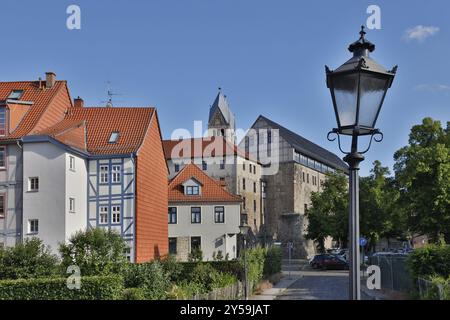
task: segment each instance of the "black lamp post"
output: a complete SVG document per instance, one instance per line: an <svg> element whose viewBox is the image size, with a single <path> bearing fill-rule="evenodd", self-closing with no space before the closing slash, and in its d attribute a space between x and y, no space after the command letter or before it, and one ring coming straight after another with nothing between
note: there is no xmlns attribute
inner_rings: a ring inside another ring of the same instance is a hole
<svg viewBox="0 0 450 320"><path fill-rule="evenodd" d="M374 51L375 45L365 39L365 33L363 25L360 32L360 38L349 46L348 50L353 53L353 57L334 71L325 66L327 86L330 90L338 127L329 132L327 138L333 142L336 138L330 138L330 134L336 134L340 150L346 155L343 160L348 163L349 167L350 211L349 216L350 256L350 281L349 290L350 300L360 300L359 218L359 184L358 177L359 163L364 160L363 154L369 150L373 139L378 142L382 141L383 135L375 126L376 122L387 91L391 86L397 69L396 65L392 70L388 71L369 57L369 53ZM351 148L350 152L343 151L340 142L340 135L352 136ZM358 152L358 136L369 135L370 139L368 149Z"/></svg>
<svg viewBox="0 0 450 320"><path fill-rule="evenodd" d="M248 300L248 284L247 271L246 254L247 244L246 239L249 231L251 227L245 224L243 224L239 226L240 232L243 238L243 249L244 255L243 253L244 267L244 296L245 300Z"/></svg>

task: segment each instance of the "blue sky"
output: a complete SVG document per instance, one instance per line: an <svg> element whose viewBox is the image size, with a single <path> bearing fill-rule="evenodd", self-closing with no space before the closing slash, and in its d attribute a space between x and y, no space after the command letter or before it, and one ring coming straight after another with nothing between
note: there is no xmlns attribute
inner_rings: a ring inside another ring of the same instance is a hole
<svg viewBox="0 0 450 320"><path fill-rule="evenodd" d="M157 107L164 137L168 138L175 128L193 129L193 120L207 120L208 110L217 93L217 87L222 87L237 118L237 127L247 128L262 114L324 147L339 154L336 143L326 141L326 134L335 124L330 97L325 84L324 64L334 69L350 57L346 46L357 39L359 28L367 19L366 9L371 3L381 7L381 30L368 30L367 36L377 47L372 57L388 68L398 63L398 73L384 104L377 125L385 133L385 141L372 146L362 166L362 175L367 174L372 162L377 159L391 166L393 153L406 143L410 127L427 115L444 122L450 119L450 83L448 58L450 54L450 3L446 1L387 1L209 0L141 0L116 1L96 0L48 1L1 0L2 18L0 22L3 47L0 61L1 81L26 80L36 79L49 70L56 72L57 78L68 80L72 96L81 96L87 105L102 105L106 99L107 81L111 82L112 90L123 95L115 97L115 105L152 105ZM66 25L66 7L75 3L81 7L81 30L67 30ZM408 28L413 31L409 40L406 35Z"/></svg>

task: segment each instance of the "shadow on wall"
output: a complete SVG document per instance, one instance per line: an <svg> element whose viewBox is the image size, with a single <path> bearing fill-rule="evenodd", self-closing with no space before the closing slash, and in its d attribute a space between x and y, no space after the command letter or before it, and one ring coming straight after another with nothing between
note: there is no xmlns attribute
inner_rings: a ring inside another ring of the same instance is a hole
<svg viewBox="0 0 450 320"><path fill-rule="evenodd" d="M160 257L160 253L158 245L154 245L154 259L159 259Z"/></svg>

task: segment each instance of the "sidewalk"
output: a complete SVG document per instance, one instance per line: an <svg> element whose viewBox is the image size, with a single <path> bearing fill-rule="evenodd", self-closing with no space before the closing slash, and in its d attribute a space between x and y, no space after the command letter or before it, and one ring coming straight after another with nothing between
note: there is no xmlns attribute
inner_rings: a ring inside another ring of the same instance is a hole
<svg viewBox="0 0 450 320"><path fill-rule="evenodd" d="M290 265L287 260L283 260L282 269L282 277L278 283L271 288L263 290L260 294L255 294L250 296L248 300L273 300L284 291L291 286L298 280L302 278L301 271L308 262L307 260L292 259Z"/></svg>
<svg viewBox="0 0 450 320"><path fill-rule="evenodd" d="M270 289L266 289L261 293L257 295L253 295L249 297L249 300L275 300L277 296L289 287L294 283L301 278L301 276L295 275L291 275L290 279L287 274L283 272L283 276L279 282L271 288Z"/></svg>

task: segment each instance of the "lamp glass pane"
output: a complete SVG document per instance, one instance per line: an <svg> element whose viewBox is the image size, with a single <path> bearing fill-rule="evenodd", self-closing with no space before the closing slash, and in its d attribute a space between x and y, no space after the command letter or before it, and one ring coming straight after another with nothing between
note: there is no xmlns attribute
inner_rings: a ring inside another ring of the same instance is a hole
<svg viewBox="0 0 450 320"><path fill-rule="evenodd" d="M388 79L380 77L375 75L362 73L360 80L360 100L359 125L371 128L374 128L376 118L379 108L381 108L381 103L385 92Z"/></svg>
<svg viewBox="0 0 450 320"><path fill-rule="evenodd" d="M340 122L340 126L344 126L355 125L356 119L357 97L358 78L358 74L348 74L344 75L336 75L333 79L333 83L335 100L338 116Z"/></svg>

